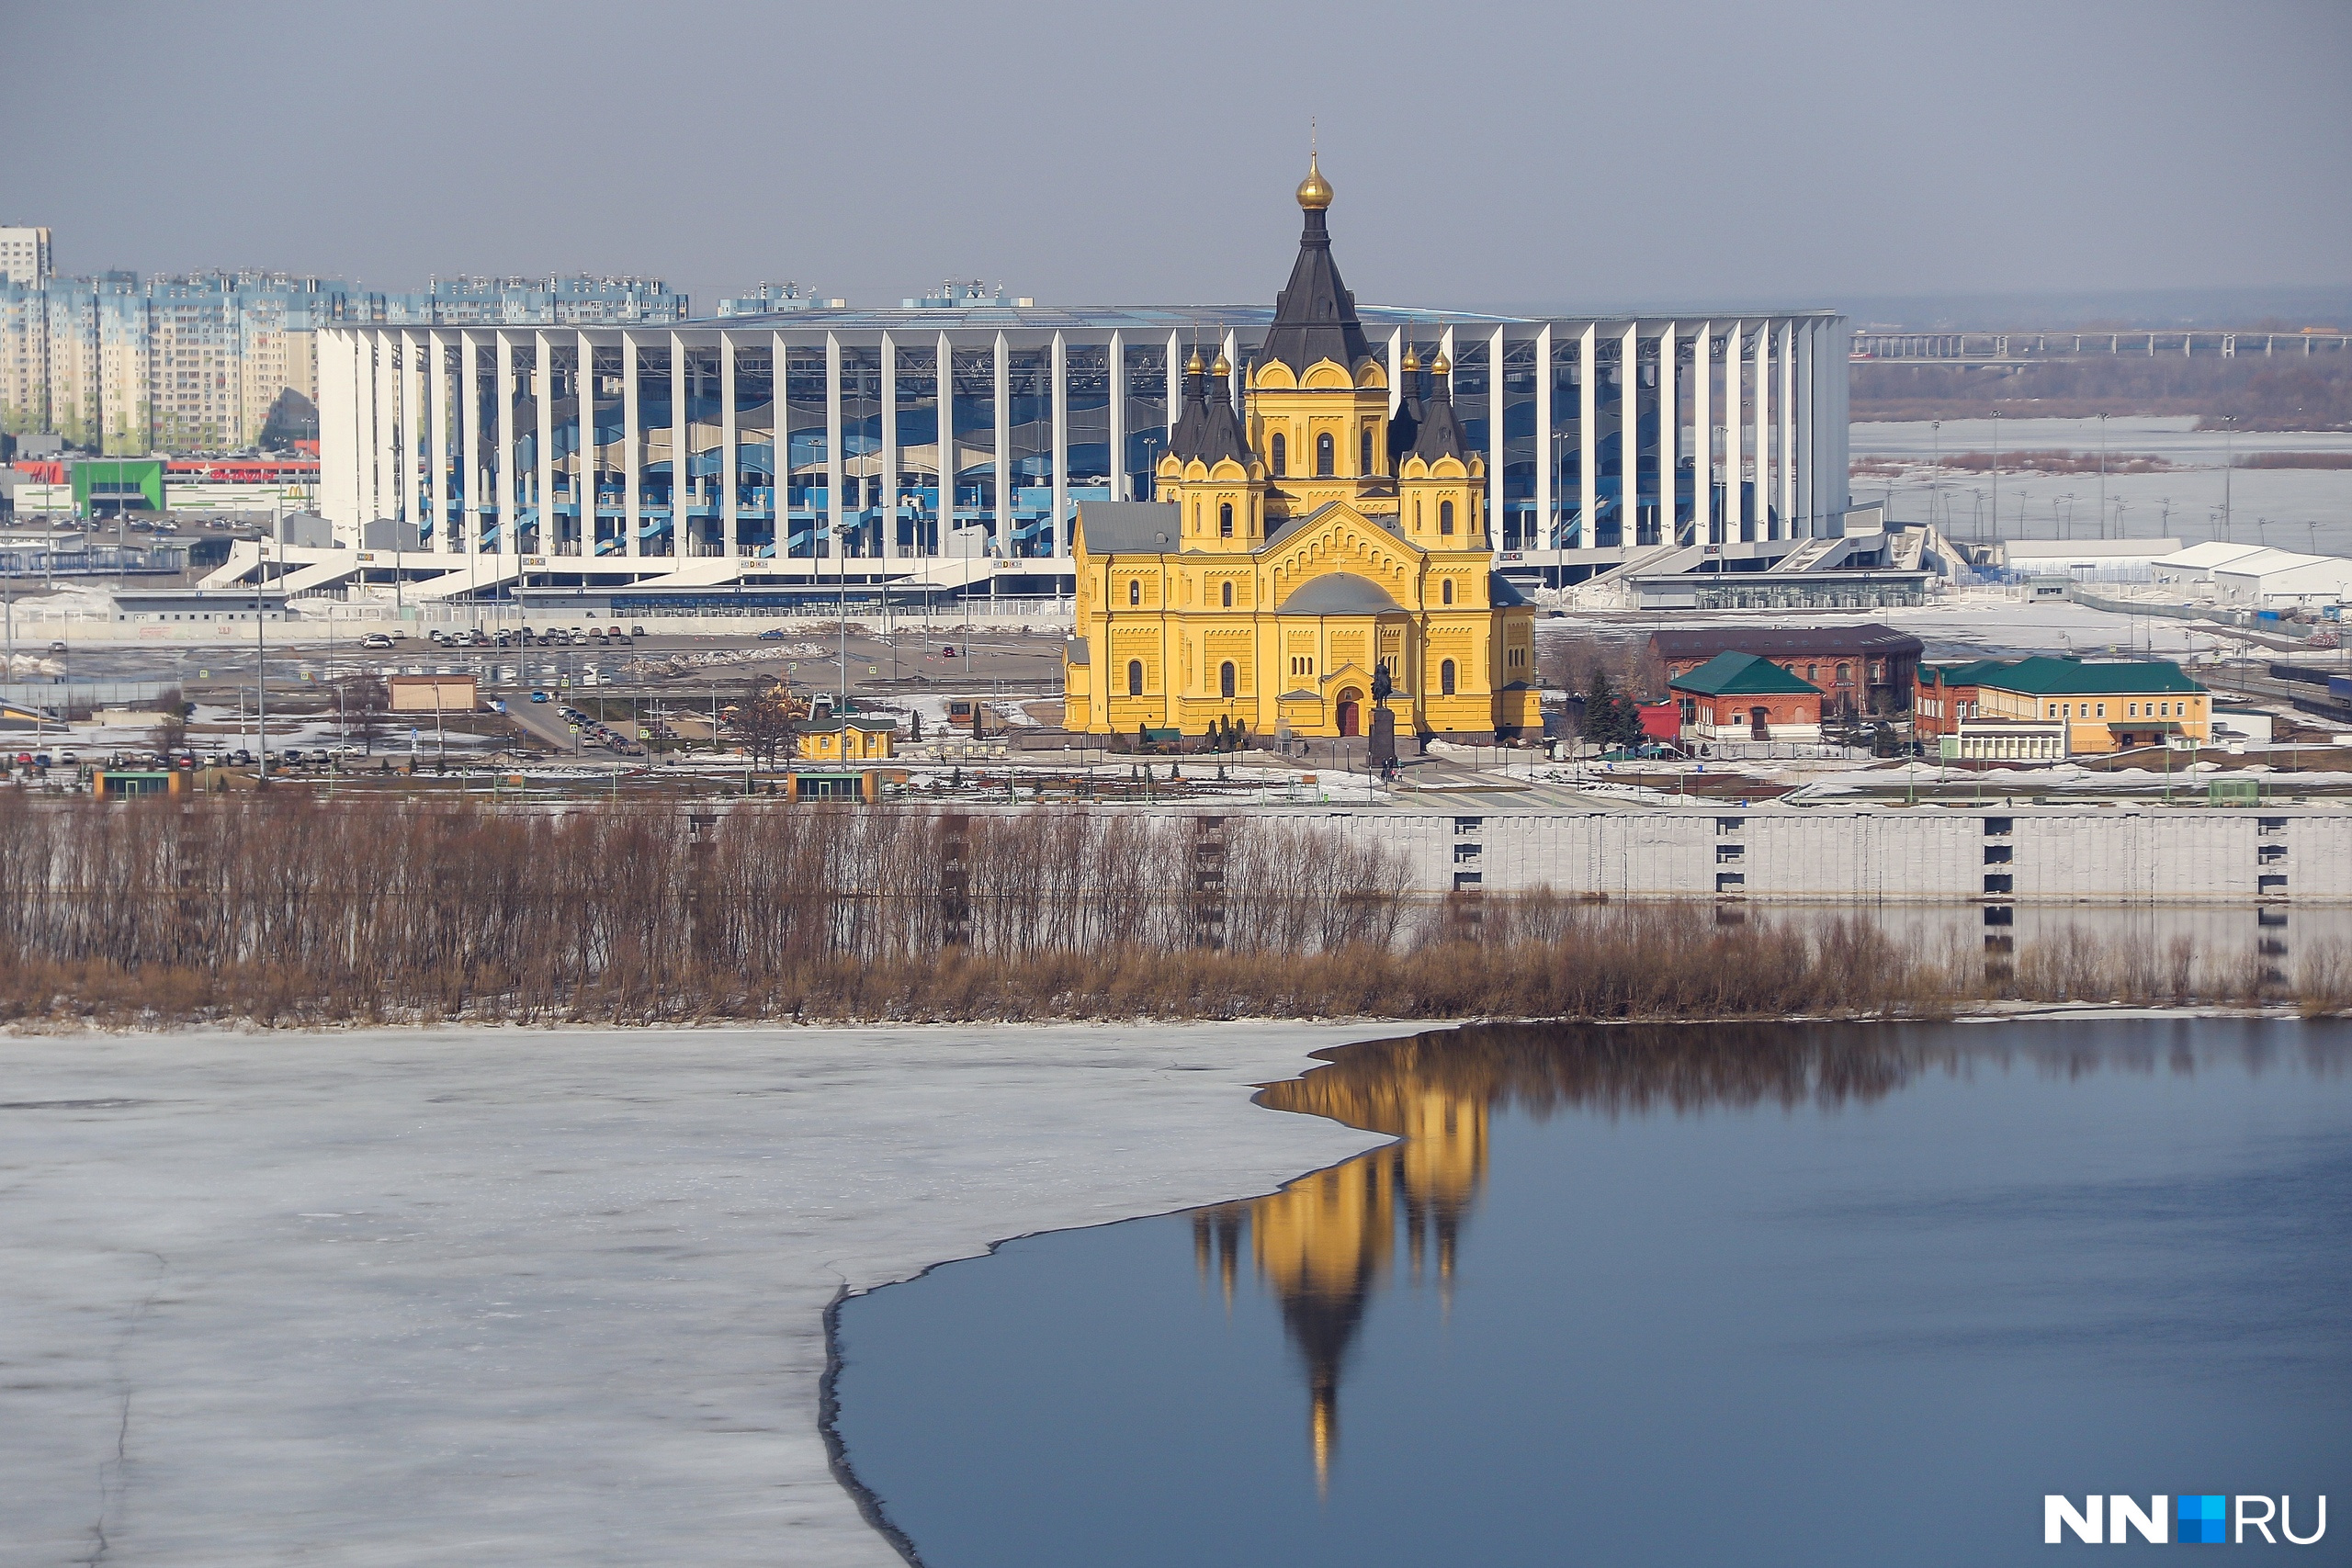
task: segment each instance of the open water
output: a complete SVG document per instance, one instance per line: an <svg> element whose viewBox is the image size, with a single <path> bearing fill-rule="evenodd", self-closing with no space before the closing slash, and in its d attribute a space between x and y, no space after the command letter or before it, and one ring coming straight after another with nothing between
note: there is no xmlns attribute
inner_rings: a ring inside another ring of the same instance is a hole
<svg viewBox="0 0 2352 1568"><path fill-rule="evenodd" d="M2317 1494L2352 1495L2352 1035L2342 1023L2136 1020L1910 1027L1478 1028L1349 1048L1267 1102L1397 1134L1399 1141L1253 1201L1023 1239L841 1305L836 1428L844 1458L885 1517L931 1568L1267 1564L1978 1564L2041 1561L2044 1494L2290 1494L2303 1534ZM2352 1523L2336 1517L2312 1561L2340 1561Z"/></svg>

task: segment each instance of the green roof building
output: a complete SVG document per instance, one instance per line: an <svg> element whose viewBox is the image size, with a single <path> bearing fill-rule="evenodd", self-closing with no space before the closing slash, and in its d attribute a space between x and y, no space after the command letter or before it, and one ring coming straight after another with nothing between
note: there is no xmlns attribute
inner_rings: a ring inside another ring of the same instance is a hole
<svg viewBox="0 0 2352 1568"><path fill-rule="evenodd" d="M1822 689L1758 655L1727 650L1668 682L1671 690L1709 696L1748 694L1810 694L1818 698Z"/></svg>

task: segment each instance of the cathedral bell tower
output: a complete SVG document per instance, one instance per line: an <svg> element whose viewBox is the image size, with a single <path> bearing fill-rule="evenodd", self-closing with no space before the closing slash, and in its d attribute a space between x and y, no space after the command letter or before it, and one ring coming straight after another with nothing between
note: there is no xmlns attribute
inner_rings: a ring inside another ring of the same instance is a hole
<svg viewBox="0 0 2352 1568"><path fill-rule="evenodd" d="M1267 535L1268 483L1266 467L1250 446L1230 399L1232 367L1222 352L1204 367L1196 346L1185 367L1182 407L1171 434L1168 452L1159 464L1157 494L1174 502L1180 513L1178 533L1184 551L1247 553L1264 542Z"/></svg>
<svg viewBox="0 0 2352 1568"><path fill-rule="evenodd" d="M1287 288L1283 290L1250 386L1250 435L1253 448L1266 463L1277 516L1300 517L1330 502L1376 499L1389 494L1388 379L1357 318L1352 293L1345 288L1332 258L1326 215L1334 193L1314 160L1295 196L1305 216L1299 251Z"/></svg>
<svg viewBox="0 0 2352 1568"><path fill-rule="evenodd" d="M1430 365L1431 383L1426 397L1418 396L1416 357L1408 354L1406 398L1396 423L1401 434L1409 432L1411 445L1397 455L1398 521L1407 538L1430 551L1484 549L1483 498L1485 487L1484 457L1471 446L1453 405L1450 388L1451 363L1442 349Z"/></svg>

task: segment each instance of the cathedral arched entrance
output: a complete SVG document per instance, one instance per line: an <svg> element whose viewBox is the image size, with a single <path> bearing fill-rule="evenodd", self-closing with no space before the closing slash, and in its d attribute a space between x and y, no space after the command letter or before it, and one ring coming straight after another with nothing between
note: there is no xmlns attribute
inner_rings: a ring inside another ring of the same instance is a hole
<svg viewBox="0 0 2352 1568"><path fill-rule="evenodd" d="M1344 738L1357 737L1361 732L1361 706L1363 693L1359 689L1348 686L1339 694L1336 708L1338 733Z"/></svg>

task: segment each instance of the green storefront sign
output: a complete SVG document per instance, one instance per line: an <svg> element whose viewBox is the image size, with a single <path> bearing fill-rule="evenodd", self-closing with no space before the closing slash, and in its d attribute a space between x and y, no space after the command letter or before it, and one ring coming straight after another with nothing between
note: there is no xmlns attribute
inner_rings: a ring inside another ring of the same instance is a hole
<svg viewBox="0 0 2352 1568"><path fill-rule="evenodd" d="M74 513L83 516L141 509L157 512L164 510L164 459L149 458L97 458L80 460L71 468Z"/></svg>

